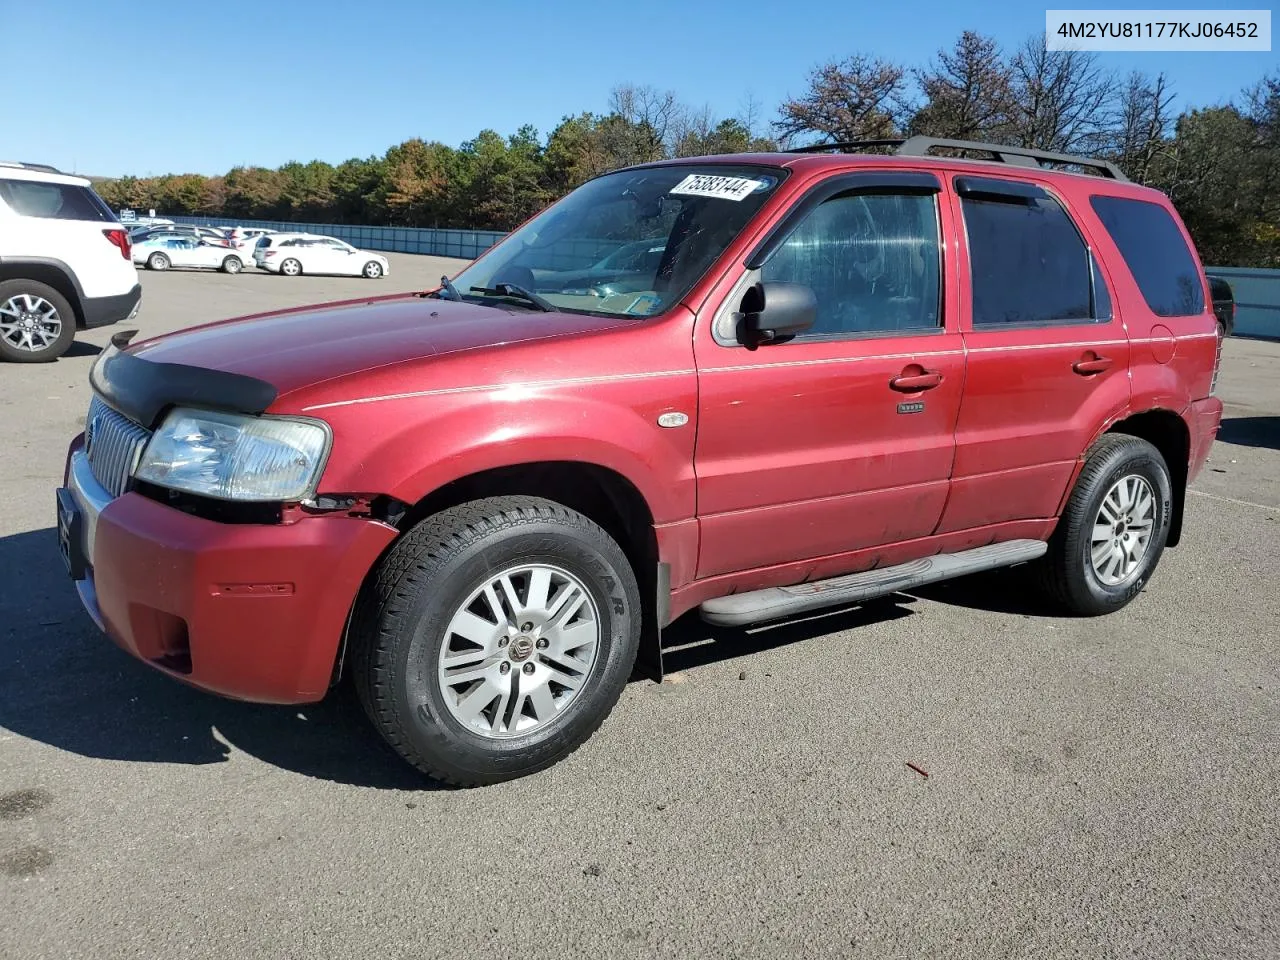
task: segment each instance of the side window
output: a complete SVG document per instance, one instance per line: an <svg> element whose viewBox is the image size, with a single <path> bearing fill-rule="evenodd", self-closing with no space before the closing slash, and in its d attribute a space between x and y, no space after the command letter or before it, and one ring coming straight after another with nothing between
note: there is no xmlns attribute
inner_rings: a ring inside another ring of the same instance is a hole
<svg viewBox="0 0 1280 960"><path fill-rule="evenodd" d="M818 317L812 329L798 340L826 339L867 334L938 329L940 322L940 253L936 195L852 193L828 199L809 214L761 267L760 280L804 284L813 290L818 303Z"/></svg>
<svg viewBox="0 0 1280 960"><path fill-rule="evenodd" d="M1094 272L1091 254L1066 211L1053 197L1001 195L978 193L961 196L968 243L972 285L972 318L975 326L1086 321L1110 318L1110 303L1103 284L1101 290L1105 303L1094 304Z"/></svg>
<svg viewBox="0 0 1280 960"><path fill-rule="evenodd" d="M103 222L115 221L114 215L90 188L75 185L11 179L0 179L0 198L20 216L41 218Z"/></svg>
<svg viewBox="0 0 1280 960"><path fill-rule="evenodd" d="M1094 210L1114 241L1149 307L1158 316L1193 316L1204 312L1204 294L1202 281L1193 256L1173 218L1163 206L1147 201L1096 195L1090 199Z"/></svg>

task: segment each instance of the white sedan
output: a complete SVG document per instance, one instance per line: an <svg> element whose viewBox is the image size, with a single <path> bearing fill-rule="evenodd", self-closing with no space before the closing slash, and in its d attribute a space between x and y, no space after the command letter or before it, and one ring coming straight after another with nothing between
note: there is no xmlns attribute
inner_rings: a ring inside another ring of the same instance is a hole
<svg viewBox="0 0 1280 960"><path fill-rule="evenodd" d="M167 235L133 244L133 263L144 265L151 270L164 270L175 267L218 269L230 274L239 273L245 264L242 256L229 247L206 239L184 236Z"/></svg>
<svg viewBox="0 0 1280 960"><path fill-rule="evenodd" d="M307 234L273 234L259 238L254 251L255 263L259 268L289 276L305 274L320 274L358 276L374 279L389 275L389 260L380 254L360 250L334 238Z"/></svg>

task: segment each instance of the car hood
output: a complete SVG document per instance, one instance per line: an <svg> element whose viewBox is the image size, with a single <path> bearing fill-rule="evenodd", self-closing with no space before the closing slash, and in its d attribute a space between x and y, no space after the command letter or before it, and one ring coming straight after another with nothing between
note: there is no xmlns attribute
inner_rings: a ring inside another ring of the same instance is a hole
<svg viewBox="0 0 1280 960"><path fill-rule="evenodd" d="M640 318L611 318L569 313L546 313L408 296L323 305L209 324L142 342L128 349L133 355L152 362L182 364L254 377L272 384L280 395L320 382L388 365L461 351L581 333L637 323Z"/></svg>

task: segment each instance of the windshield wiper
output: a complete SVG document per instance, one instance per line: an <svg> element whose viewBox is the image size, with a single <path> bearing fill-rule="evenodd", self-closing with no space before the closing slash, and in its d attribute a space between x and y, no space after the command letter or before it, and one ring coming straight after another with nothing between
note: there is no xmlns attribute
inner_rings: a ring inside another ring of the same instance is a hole
<svg viewBox="0 0 1280 960"><path fill-rule="evenodd" d="M448 299L459 302L463 302L463 297L450 280L447 275L441 277L441 287L437 294L441 299ZM442 293L448 296L443 296Z"/></svg>
<svg viewBox="0 0 1280 960"><path fill-rule="evenodd" d="M496 296L521 300L544 312L560 312L556 306L540 296L518 285L507 283L499 283L491 288L471 286L469 292L487 296Z"/></svg>

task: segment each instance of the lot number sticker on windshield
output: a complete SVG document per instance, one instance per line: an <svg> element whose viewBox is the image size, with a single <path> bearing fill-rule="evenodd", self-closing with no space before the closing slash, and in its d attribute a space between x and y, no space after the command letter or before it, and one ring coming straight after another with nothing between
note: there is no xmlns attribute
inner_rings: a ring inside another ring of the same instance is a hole
<svg viewBox="0 0 1280 960"><path fill-rule="evenodd" d="M763 186L757 179L725 176L703 175L690 175L670 190L670 194L721 198L736 201L740 201Z"/></svg>

